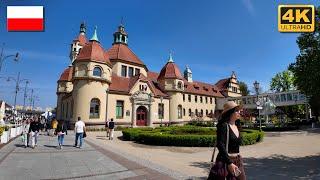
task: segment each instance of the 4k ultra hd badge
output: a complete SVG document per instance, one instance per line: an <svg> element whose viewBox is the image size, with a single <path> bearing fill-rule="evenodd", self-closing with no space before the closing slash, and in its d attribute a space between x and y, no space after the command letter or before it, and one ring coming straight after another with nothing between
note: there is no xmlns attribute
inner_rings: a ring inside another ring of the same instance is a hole
<svg viewBox="0 0 320 180"><path fill-rule="evenodd" d="M278 8L278 30L281 32L313 32L315 29L315 10L314 5L279 5Z"/></svg>

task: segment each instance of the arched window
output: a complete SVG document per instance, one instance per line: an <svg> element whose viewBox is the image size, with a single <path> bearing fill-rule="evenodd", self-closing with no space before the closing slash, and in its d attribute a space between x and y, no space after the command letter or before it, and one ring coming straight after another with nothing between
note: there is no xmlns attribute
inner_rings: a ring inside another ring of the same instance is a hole
<svg viewBox="0 0 320 180"><path fill-rule="evenodd" d="M199 116L197 108L195 111L195 115L198 116Z"/></svg>
<svg viewBox="0 0 320 180"><path fill-rule="evenodd" d="M206 110L206 116L208 116L208 110Z"/></svg>
<svg viewBox="0 0 320 180"><path fill-rule="evenodd" d="M90 105L90 118L99 118L100 110L100 100L96 98L95 98L91 100Z"/></svg>
<svg viewBox="0 0 320 180"><path fill-rule="evenodd" d="M185 112L186 114L185 109L185 108L183 108L183 116L185 116Z"/></svg>
<svg viewBox="0 0 320 180"><path fill-rule="evenodd" d="M181 119L182 117L182 105L178 105L178 119Z"/></svg>
<svg viewBox="0 0 320 180"><path fill-rule="evenodd" d="M189 115L191 118L192 113L191 109L189 109Z"/></svg>
<svg viewBox="0 0 320 180"><path fill-rule="evenodd" d="M80 65L78 68L78 76L86 76L87 74L86 75L87 71L87 67L84 65Z"/></svg>
<svg viewBox="0 0 320 180"><path fill-rule="evenodd" d="M201 117L203 117L203 110L201 108Z"/></svg>
<svg viewBox="0 0 320 180"><path fill-rule="evenodd" d="M96 76L101 77L102 73L101 68L99 67L95 67L93 71L93 76Z"/></svg>
<svg viewBox="0 0 320 180"><path fill-rule="evenodd" d="M182 89L182 83L180 82L178 82L178 89Z"/></svg>

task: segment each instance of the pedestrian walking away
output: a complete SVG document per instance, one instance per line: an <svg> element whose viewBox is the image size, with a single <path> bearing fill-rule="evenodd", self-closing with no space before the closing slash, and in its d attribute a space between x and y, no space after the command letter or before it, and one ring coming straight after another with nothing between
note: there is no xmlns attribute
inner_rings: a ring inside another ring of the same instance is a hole
<svg viewBox="0 0 320 180"><path fill-rule="evenodd" d="M58 148L62 149L63 148L64 136L67 135L67 128L64 120L60 120L62 121L59 121L57 127L55 131L55 133L58 137Z"/></svg>
<svg viewBox="0 0 320 180"><path fill-rule="evenodd" d="M75 138L75 143L74 147L82 148L83 146L83 135L85 132L86 131L85 124L81 119L82 118L78 117L78 121L75 124L75 126L74 130L76 135ZM79 147L78 144L78 140L80 141L79 143Z"/></svg>
<svg viewBox="0 0 320 180"><path fill-rule="evenodd" d="M109 127L108 129L109 125L109 120L106 120L105 124L106 136L107 137L109 137Z"/></svg>
<svg viewBox="0 0 320 180"><path fill-rule="evenodd" d="M51 122L51 127L52 127L51 131L50 135L51 133L51 136L53 136L58 124L58 121L55 119L54 118Z"/></svg>
<svg viewBox="0 0 320 180"><path fill-rule="evenodd" d="M29 145L29 133L30 123L28 119L26 119L23 123L23 124L22 128L23 126L22 133L22 138L24 143L24 147L27 148Z"/></svg>
<svg viewBox="0 0 320 180"><path fill-rule="evenodd" d="M245 174L242 156L240 155L239 148L242 140L240 132L241 128L239 120L241 116L241 107L236 104L234 101L229 101L224 104L224 109L222 113L217 125L217 140L216 147L218 148L219 152L214 163L213 164L213 160L215 152L215 147L211 159L212 164L208 178L210 180L225 180L223 179L232 180L246 180L246 176Z"/></svg>
<svg viewBox="0 0 320 180"><path fill-rule="evenodd" d="M113 119L112 117L110 122L109 123L109 127L108 125L109 131L109 140L113 140L113 136L115 124L113 120Z"/></svg>
<svg viewBox="0 0 320 180"><path fill-rule="evenodd" d="M38 119L39 118L34 118L34 121L30 123L30 125L29 132L31 136L32 148L36 148L34 147L37 146L39 132L41 127L41 125Z"/></svg>

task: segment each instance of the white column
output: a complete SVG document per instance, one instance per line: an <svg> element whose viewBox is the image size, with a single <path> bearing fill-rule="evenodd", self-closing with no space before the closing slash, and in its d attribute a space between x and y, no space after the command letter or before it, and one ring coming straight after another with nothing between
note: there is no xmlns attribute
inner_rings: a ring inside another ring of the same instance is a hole
<svg viewBox="0 0 320 180"><path fill-rule="evenodd" d="M132 116L132 127L136 127L136 105L133 99L133 103Z"/></svg>
<svg viewBox="0 0 320 180"><path fill-rule="evenodd" d="M152 112L153 114L152 109L152 104L149 104L149 117L148 115L149 118L147 122L149 123L146 125L150 126L153 126L153 116Z"/></svg>

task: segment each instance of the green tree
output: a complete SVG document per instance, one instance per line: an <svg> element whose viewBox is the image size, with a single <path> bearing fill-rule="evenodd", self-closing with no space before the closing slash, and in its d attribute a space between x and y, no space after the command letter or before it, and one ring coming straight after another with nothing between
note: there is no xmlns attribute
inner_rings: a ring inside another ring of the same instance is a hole
<svg viewBox="0 0 320 180"><path fill-rule="evenodd" d="M272 91L279 92L283 92L291 90L295 90L297 88L294 85L294 77L293 73L289 70L285 70L285 71L278 73L273 77L270 83L270 88Z"/></svg>
<svg viewBox="0 0 320 180"><path fill-rule="evenodd" d="M296 58L296 62L292 63L289 68L293 73L295 77L294 82L297 87L306 95L310 98L310 104L313 111L317 119L320 113L320 37L319 35L320 31L319 27L320 17L320 7L318 7L316 13L316 27L314 32L310 33L302 33L297 39L297 43L299 47L300 51L299 55Z"/></svg>
<svg viewBox="0 0 320 180"><path fill-rule="evenodd" d="M294 74L289 70L285 70L285 71L278 73L271 79L270 86L270 90L277 92L283 92L297 89L295 85L294 84ZM292 106L285 106L277 107L277 112L280 112L277 114L284 114L292 120L296 117L302 116L301 115L306 112L304 112L304 105L296 105Z"/></svg>
<svg viewBox="0 0 320 180"><path fill-rule="evenodd" d="M250 91L249 92L248 87L246 83L241 81L239 83L239 88L241 92L242 96L246 96L249 95Z"/></svg>

